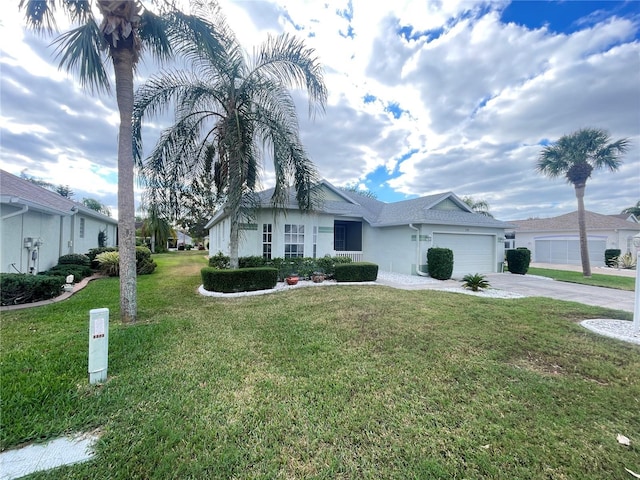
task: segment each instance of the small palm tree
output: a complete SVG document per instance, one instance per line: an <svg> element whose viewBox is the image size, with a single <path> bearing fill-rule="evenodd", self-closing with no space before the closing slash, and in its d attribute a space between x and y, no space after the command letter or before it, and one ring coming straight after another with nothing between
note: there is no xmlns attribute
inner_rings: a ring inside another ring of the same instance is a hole
<svg viewBox="0 0 640 480"><path fill-rule="evenodd" d="M468 274L464 276L462 280L462 284L463 288L469 289L475 292L481 290L485 289L490 287L490 283L485 276L478 273L474 274Z"/></svg>
<svg viewBox="0 0 640 480"><path fill-rule="evenodd" d="M157 14L144 8L138 0L20 0L19 8L25 12L27 25L40 33L52 33L56 25L54 11L60 5L76 27L62 34L54 40L60 60L60 67L70 71L77 71L81 84L93 91L111 91L107 66L108 60L112 63L115 76L116 99L120 115L118 143L118 241L120 252L120 310L123 323L135 322L137 307L135 237L134 172L131 123L134 92L134 70L143 48L158 60L167 60L177 53L187 56L196 55L201 51L216 51L220 49L220 44L212 24L200 17L186 14L176 9L169 2L165 3L166 9ZM99 12L101 19L96 18L93 12Z"/></svg>
<svg viewBox="0 0 640 480"><path fill-rule="evenodd" d="M239 226L245 218L250 218L253 205L250 201L257 186L262 156L266 153L272 158L275 172L275 187L272 199L274 205L283 205L289 197L288 188L291 182L296 190L296 199L301 210L311 210L317 173L300 140L295 104L288 87L301 88L307 91L311 116L317 109L323 110L327 96L321 67L312 49L306 48L303 41L286 34L270 38L255 50L253 58L248 57L233 35L228 32L223 52L206 53L193 59L190 72L172 70L153 77L137 91L133 118L138 159L141 151L141 124L145 116L159 114L171 101L175 107L175 123L162 133L152 153L144 162L143 172L151 203L162 204L170 211L178 212L180 192L190 188L198 179L213 172L217 197L230 217L230 255L232 268L238 268Z"/></svg>
<svg viewBox="0 0 640 480"><path fill-rule="evenodd" d="M463 202L476 213L492 218L494 217L489 211L489 203L485 200L479 199L481 200L476 200L470 196L466 196L462 198Z"/></svg>
<svg viewBox="0 0 640 480"><path fill-rule="evenodd" d="M625 138L612 142L609 133L605 130L593 128L585 128L560 138L556 143L546 146L540 154L536 164L537 171L551 178L564 176L569 184L573 184L578 202L578 220L582 268L584 277L591 277L591 269L588 248L585 215L584 196L587 181L595 169L605 168L611 171L617 171L623 161L619 158L626 153L631 142Z"/></svg>

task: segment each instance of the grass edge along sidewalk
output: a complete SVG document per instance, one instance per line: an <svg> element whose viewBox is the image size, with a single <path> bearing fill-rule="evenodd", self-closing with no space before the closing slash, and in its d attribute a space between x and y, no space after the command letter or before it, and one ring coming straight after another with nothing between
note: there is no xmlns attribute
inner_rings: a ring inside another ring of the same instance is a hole
<svg viewBox="0 0 640 480"><path fill-rule="evenodd" d="M139 280L141 322L128 328L117 323L118 279L96 280L64 303L2 314L2 449L71 432L101 429L96 460L47 472L47 478L280 478L550 478L629 478L625 469L640 471L638 402L640 398L640 349L592 334L576 324L586 318L608 317L630 320L629 313L540 298L490 299L429 290L405 291L378 286L350 286L299 290L269 296L228 299L203 298L196 294L203 256L174 254L157 256L157 272ZM89 308L106 307L112 311L109 380L99 387L86 384L86 337ZM617 434L630 438L630 447L617 443Z"/></svg>

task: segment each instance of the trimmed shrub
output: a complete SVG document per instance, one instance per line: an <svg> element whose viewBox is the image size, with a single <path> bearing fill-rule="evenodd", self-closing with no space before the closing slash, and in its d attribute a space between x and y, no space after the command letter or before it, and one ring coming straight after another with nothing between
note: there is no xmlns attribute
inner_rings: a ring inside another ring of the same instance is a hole
<svg viewBox="0 0 640 480"><path fill-rule="evenodd" d="M621 250L619 249L606 249L604 253L604 257L605 265L608 267L616 267L617 265L617 259L621 254Z"/></svg>
<svg viewBox="0 0 640 480"><path fill-rule="evenodd" d="M446 248L433 247L428 249L427 254L427 262L428 272L431 277L440 280L445 280L450 279L453 271L454 259L453 250Z"/></svg>
<svg viewBox="0 0 640 480"><path fill-rule="evenodd" d="M83 265L59 264L44 272L41 272L37 275L62 276L66 278L70 274L74 275L74 282L76 282L92 275L93 271L89 266Z"/></svg>
<svg viewBox="0 0 640 480"><path fill-rule="evenodd" d="M262 267L266 265L266 259L260 256L249 256L245 257L241 257L238 259L239 263L239 268L253 268Z"/></svg>
<svg viewBox="0 0 640 480"><path fill-rule="evenodd" d="M57 296L61 293L61 289L65 279L59 276L17 274L9 274L0 274L0 303L3 305L14 305L35 302L52 298Z"/></svg>
<svg viewBox="0 0 640 480"><path fill-rule="evenodd" d="M519 247L515 249L510 249L506 251L506 255L508 270L510 273L523 275L527 273L530 264L531 252L525 247Z"/></svg>
<svg viewBox="0 0 640 480"><path fill-rule="evenodd" d="M335 271L336 265L341 265L345 264L352 263L351 257L341 256L336 256L332 257L328 255L317 259L316 260L316 267L313 271L321 271L325 273L326 278L333 278L335 275Z"/></svg>
<svg viewBox="0 0 640 480"><path fill-rule="evenodd" d="M204 289L210 291L225 293L230 293L270 289L274 288L277 282L278 271L274 268L268 267L264 267L237 269L219 269L211 267L206 267L201 270L201 276Z"/></svg>
<svg viewBox="0 0 640 480"><path fill-rule="evenodd" d="M220 251L215 255L210 257L208 261L209 267L220 269L230 269L230 257L225 255Z"/></svg>
<svg viewBox="0 0 640 480"><path fill-rule="evenodd" d="M339 282L353 282L374 281L377 279L378 269L378 265L370 262L348 262L346 263L342 263L335 265L335 280Z"/></svg>
<svg viewBox="0 0 640 480"><path fill-rule="evenodd" d="M59 257L58 262L59 265L69 265L67 264L76 265L80 265L89 266L91 262L90 258L86 255L82 254L67 254Z"/></svg>

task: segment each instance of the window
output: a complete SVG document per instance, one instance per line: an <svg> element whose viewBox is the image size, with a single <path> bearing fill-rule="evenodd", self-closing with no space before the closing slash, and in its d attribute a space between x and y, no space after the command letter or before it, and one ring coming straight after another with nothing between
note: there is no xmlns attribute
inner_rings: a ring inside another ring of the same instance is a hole
<svg viewBox="0 0 640 480"><path fill-rule="evenodd" d="M317 256L317 244L318 228L319 227L315 226L313 228L313 258L316 258Z"/></svg>
<svg viewBox="0 0 640 480"><path fill-rule="evenodd" d="M79 229L79 238L84 238L85 236L85 218L80 218Z"/></svg>
<svg viewBox="0 0 640 480"><path fill-rule="evenodd" d="M272 259L272 224L263 224L262 242L263 246L263 259Z"/></svg>
<svg viewBox="0 0 640 480"><path fill-rule="evenodd" d="M285 224L285 236L284 240L285 248L285 258L289 258L304 257L304 225Z"/></svg>

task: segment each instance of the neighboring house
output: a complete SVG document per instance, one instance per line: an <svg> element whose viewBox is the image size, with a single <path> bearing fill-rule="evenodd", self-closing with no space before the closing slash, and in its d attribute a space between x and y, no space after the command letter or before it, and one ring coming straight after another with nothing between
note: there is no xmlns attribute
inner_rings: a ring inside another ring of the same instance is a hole
<svg viewBox="0 0 640 480"><path fill-rule="evenodd" d="M344 191L323 180L318 186L322 200L319 207L313 212L300 212L292 195L284 210L274 210L270 202L273 189L257 193L260 205L253 223L241 224L239 256L287 257L315 257L345 255L356 261L370 261L379 265L380 270L415 275L417 270L426 272L426 252L429 247L451 248L454 254L454 277L458 278L468 273L488 273L500 271L503 263L505 229L514 228L509 224L474 212L459 198L451 192L392 203L386 203L356 193ZM209 251L211 256L219 252L229 255L230 217L224 210L219 210L205 227L209 229Z"/></svg>
<svg viewBox="0 0 640 480"><path fill-rule="evenodd" d="M89 249L98 247L98 237L101 231L106 234L106 246L115 246L117 237L117 221L88 208L80 204L0 169L0 215L1 219L0 234L0 273L36 273L47 270L57 264L60 256L72 253L87 253Z"/></svg>
<svg viewBox="0 0 640 480"><path fill-rule="evenodd" d="M531 250L532 262L577 265L581 265L581 259L579 241L578 216L577 211L551 218L519 220L509 222L515 225L515 247L525 247ZM632 237L640 232L640 225L634 215L604 215L588 211L585 212L588 246L591 266L597 267L604 266L604 253L606 249L620 249L621 253L634 252Z"/></svg>

